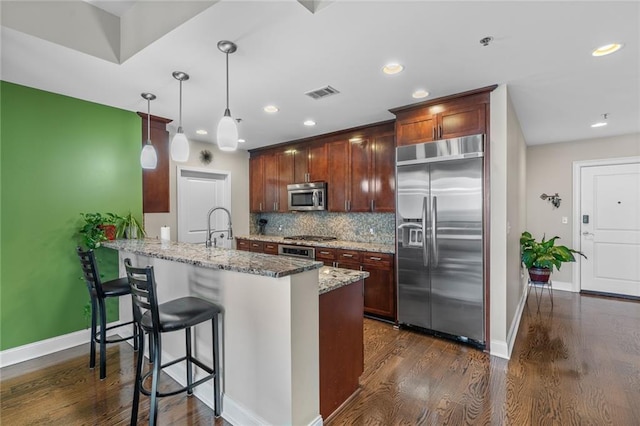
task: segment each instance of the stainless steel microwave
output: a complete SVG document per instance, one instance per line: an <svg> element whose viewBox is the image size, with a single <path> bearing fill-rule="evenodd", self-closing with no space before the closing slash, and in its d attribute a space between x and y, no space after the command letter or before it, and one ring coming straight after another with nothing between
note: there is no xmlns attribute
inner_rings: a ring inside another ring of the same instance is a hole
<svg viewBox="0 0 640 426"><path fill-rule="evenodd" d="M312 182L310 183L304 183L287 185L288 195L288 209L291 211L311 211L326 210L326 182Z"/></svg>

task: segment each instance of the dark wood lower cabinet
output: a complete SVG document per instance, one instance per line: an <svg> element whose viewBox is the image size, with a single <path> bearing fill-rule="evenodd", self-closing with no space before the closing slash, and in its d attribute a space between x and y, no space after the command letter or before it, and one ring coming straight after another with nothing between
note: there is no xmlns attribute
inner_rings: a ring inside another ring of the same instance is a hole
<svg viewBox="0 0 640 426"><path fill-rule="evenodd" d="M320 352L319 356L320 388L320 413L324 421L359 389L359 379L364 370L363 323L363 280L337 289L319 296L319 326L320 330L319 343Z"/></svg>

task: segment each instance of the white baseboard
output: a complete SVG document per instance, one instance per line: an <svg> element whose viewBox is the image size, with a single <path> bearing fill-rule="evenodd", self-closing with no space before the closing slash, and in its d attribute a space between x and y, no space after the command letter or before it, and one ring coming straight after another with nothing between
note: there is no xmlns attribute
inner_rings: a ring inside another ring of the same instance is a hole
<svg viewBox="0 0 640 426"><path fill-rule="evenodd" d="M552 287L554 291L557 290L561 291L574 292L573 287L571 282L567 282L557 281L553 280L555 281L552 281Z"/></svg>
<svg viewBox="0 0 640 426"><path fill-rule="evenodd" d="M492 339L490 345L490 355L506 359L510 359L509 352L509 347L507 341L497 340Z"/></svg>
<svg viewBox="0 0 640 426"><path fill-rule="evenodd" d="M0 353L0 368L8 366L33 359L83 344L90 342L90 329L86 329L36 342L21 346L5 350ZM108 324L110 326L119 324L119 320ZM106 335L111 336L115 334L115 330L112 330Z"/></svg>

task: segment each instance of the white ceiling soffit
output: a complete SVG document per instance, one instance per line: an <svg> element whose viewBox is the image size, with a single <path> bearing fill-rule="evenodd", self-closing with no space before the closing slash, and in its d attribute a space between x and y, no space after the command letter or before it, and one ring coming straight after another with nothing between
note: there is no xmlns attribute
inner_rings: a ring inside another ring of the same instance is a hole
<svg viewBox="0 0 640 426"><path fill-rule="evenodd" d="M184 1L178 2L154 1L133 1L93 2L75 0L62 2L56 1L2 1L2 25L27 34L115 63L122 63L163 36L219 1L215 0Z"/></svg>
<svg viewBox="0 0 640 426"><path fill-rule="evenodd" d="M297 0L298 2L312 13L315 13L320 10L324 8L328 5L334 1L335 0Z"/></svg>

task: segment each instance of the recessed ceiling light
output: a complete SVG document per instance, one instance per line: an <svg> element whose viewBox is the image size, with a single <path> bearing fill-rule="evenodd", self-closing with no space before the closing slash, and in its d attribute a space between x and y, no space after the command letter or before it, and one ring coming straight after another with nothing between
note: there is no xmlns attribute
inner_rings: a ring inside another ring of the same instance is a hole
<svg viewBox="0 0 640 426"><path fill-rule="evenodd" d="M272 105L268 105L263 108L265 112L272 113L278 112L279 110L276 106Z"/></svg>
<svg viewBox="0 0 640 426"><path fill-rule="evenodd" d="M306 126L315 126L316 124L316 122L312 120L307 120L302 123Z"/></svg>
<svg viewBox="0 0 640 426"><path fill-rule="evenodd" d="M392 75L397 74L403 71L404 67L404 66L397 63L388 63L383 67L383 71L385 74Z"/></svg>
<svg viewBox="0 0 640 426"><path fill-rule="evenodd" d="M246 142L245 139L238 139L238 142L241 143L245 143Z"/></svg>
<svg viewBox="0 0 640 426"><path fill-rule="evenodd" d="M592 128L596 128L605 126L608 124L607 121L609 113L605 113L601 115L603 117L603 121L598 122L591 125Z"/></svg>
<svg viewBox="0 0 640 426"><path fill-rule="evenodd" d="M623 44L616 43L612 43L599 47L592 52L592 56L599 57L599 56L603 56L611 54L619 50L623 47Z"/></svg>
<svg viewBox="0 0 640 426"><path fill-rule="evenodd" d="M207 135L208 133L207 131L203 129L198 129L200 130L196 130L196 133L200 135Z"/></svg>
<svg viewBox="0 0 640 426"><path fill-rule="evenodd" d="M429 96L429 92L425 90L421 89L420 89L413 92L412 97L418 99L424 98L428 96Z"/></svg>

